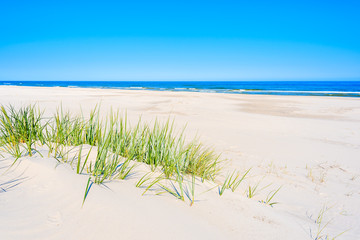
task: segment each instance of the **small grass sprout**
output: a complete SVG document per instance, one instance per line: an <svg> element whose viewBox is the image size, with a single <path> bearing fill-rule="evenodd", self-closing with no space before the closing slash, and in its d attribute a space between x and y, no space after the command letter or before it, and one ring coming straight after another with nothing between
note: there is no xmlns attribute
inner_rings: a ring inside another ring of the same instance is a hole
<svg viewBox="0 0 360 240"><path fill-rule="evenodd" d="M242 175L241 176L238 172L235 176L235 170L233 173L229 181L228 185L230 189L231 189L233 193L234 192L245 178L249 172L250 172L251 168L249 169ZM233 177L234 176L236 177Z"/></svg>
<svg viewBox="0 0 360 240"><path fill-rule="evenodd" d="M231 178L229 174L225 179L223 184L220 186L222 187L218 186L218 192L220 196L222 196L225 190L229 188L229 182L231 179L229 178Z"/></svg>
<svg viewBox="0 0 360 240"><path fill-rule="evenodd" d="M247 191L247 196L248 198L252 198L256 195L261 191L270 186L272 184L269 184L261 188L259 188L260 182L262 181L258 181L254 186L249 185Z"/></svg>
<svg viewBox="0 0 360 240"><path fill-rule="evenodd" d="M279 203L277 202L272 201L272 200L282 187L280 186L279 188L268 193L267 197L266 197L265 201L259 201L265 204L270 205L272 208L273 206L274 205Z"/></svg>
<svg viewBox="0 0 360 240"><path fill-rule="evenodd" d="M247 196L249 198L253 198L255 196L257 188L258 188L259 183L258 183L253 187L252 188L249 184Z"/></svg>
<svg viewBox="0 0 360 240"><path fill-rule="evenodd" d="M238 171L237 173L235 169L232 173L233 174L228 174L224 182L221 186L218 187L218 192L221 197L222 195L226 189L231 189L233 193L234 192L245 178L250 171L252 169L250 168L243 174L241 175Z"/></svg>
<svg viewBox="0 0 360 240"><path fill-rule="evenodd" d="M327 211L333 207L327 207L324 205L320 210L315 219L314 222L316 225L316 232L314 235L310 227L310 237L315 240L334 240L345 233L351 229L349 229L344 231L334 237L332 237L325 233L324 232L333 219L331 219L327 221L324 220ZM311 220L312 218L312 216L308 216L310 217Z"/></svg>

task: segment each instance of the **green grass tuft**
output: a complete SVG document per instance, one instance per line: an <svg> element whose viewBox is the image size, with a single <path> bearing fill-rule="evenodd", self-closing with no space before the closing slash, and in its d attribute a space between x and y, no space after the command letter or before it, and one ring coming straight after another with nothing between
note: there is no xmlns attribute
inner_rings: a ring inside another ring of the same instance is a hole
<svg viewBox="0 0 360 240"><path fill-rule="evenodd" d="M140 120L132 128L128 122L127 116L121 117L119 112L111 112L105 120L99 118L99 107L95 108L86 119L83 115L74 117L60 106L53 116L47 119L43 118L43 112L33 105L17 108L11 105L7 107L1 105L0 112L0 141L2 150L11 154L16 160L25 155L31 156L37 152L36 145L40 144L48 147L48 157L52 156L62 163L75 163L76 174L82 174L86 167L89 178L85 193L84 202L92 183L102 184L106 181L114 179L125 179L130 176L135 166L130 161L142 162L150 165L152 171L161 169L163 175L154 179L145 190L144 193L165 178L169 180L172 187L161 185L163 189L178 196L183 202L186 196L193 205L195 197L195 177L197 176L203 179L214 179L220 169L220 155L215 153L212 149L205 147L195 139L191 141L187 141L184 134L184 129L178 133L174 127L174 122L169 119L163 123L157 120L152 124L144 123ZM82 153L84 143L97 148L97 154L95 162L89 162L90 150L83 161ZM190 185L183 185L183 174L192 174L193 179ZM145 176L138 182L137 187L141 187L151 180L149 176ZM69 161L70 153L76 146L80 146L76 157ZM236 189L239 178L231 178L231 188ZM170 180L173 177L177 179Z"/></svg>

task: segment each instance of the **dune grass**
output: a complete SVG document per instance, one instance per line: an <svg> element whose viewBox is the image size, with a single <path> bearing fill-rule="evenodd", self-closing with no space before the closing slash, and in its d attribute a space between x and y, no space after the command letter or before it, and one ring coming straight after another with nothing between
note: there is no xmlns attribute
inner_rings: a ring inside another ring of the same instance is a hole
<svg viewBox="0 0 360 240"><path fill-rule="evenodd" d="M145 183L149 181L151 178L152 173L150 172L148 172L142 176L135 185L135 186L139 188L143 187Z"/></svg>
<svg viewBox="0 0 360 240"><path fill-rule="evenodd" d="M81 145L77 154L76 169L76 173L78 174L82 174L84 170L89 159L90 154L93 147L93 146L91 147L85 157L85 159L86 160L82 161L82 153L83 145Z"/></svg>
<svg viewBox="0 0 360 240"><path fill-rule="evenodd" d="M151 125L140 120L131 127L126 116L122 116L117 112L112 112L104 119L100 118L99 107L95 107L87 118L82 115L74 116L60 107L52 117L44 119L42 110L33 105L17 108L10 106L0 106L0 146L2 150L12 155L15 159L14 163L21 157L27 155L31 156L39 151L35 147L41 145L48 148L48 157L52 156L61 163L70 163L77 174L88 174L88 179L83 200L83 204L93 184L101 184L116 179L126 179L132 175L137 162L148 164L154 173L160 170L160 174L153 180L152 173L146 174L136 183L136 187L145 188L143 195L152 188L157 187L183 201L187 198L192 206L195 201L195 188L196 176L203 180L214 180L221 168L220 155L215 153L211 148L206 148L197 139L187 140L184 134L184 129L177 131L174 127L174 122L169 119L163 123L157 120ZM224 183L218 187L220 197L227 188L235 191L249 173L250 169L241 174L235 171L227 176ZM253 187L249 186L248 197L252 198L258 191L258 184ZM90 149L83 155L83 145L88 145ZM96 154L95 159L89 160L92 149ZM265 201L270 203L277 191ZM192 181L185 180L186 176L192 176ZM77 150L74 157L72 150ZM68 160L71 154L73 159Z"/></svg>
<svg viewBox="0 0 360 240"><path fill-rule="evenodd" d="M275 190L270 191L267 196L265 200L260 201L260 202L268 205L272 207L276 204L278 204L278 202L273 201L273 199L278 192L279 192L282 187L281 186Z"/></svg>
<svg viewBox="0 0 360 240"><path fill-rule="evenodd" d="M241 174L235 170L230 174L227 175L225 179L223 184L220 186L218 186L218 192L221 197L226 189L231 189L233 193L239 186L241 184L248 174L250 172L251 168Z"/></svg>
<svg viewBox="0 0 360 240"><path fill-rule="evenodd" d="M271 185L272 185L271 183L267 185L262 187L263 188L259 188L261 181L259 181L252 186L249 184L248 188L246 192L248 198L252 198L256 195L263 190L267 188ZM271 198L269 201L271 201L271 200L274 196L280 189L280 187Z"/></svg>
<svg viewBox="0 0 360 240"><path fill-rule="evenodd" d="M73 164L77 174L83 174L86 169L89 176L84 196L83 204L93 183L100 184L113 179L125 179L130 176L135 166L134 161L142 162L150 165L152 170L161 169L163 174L151 182L149 186L145 189L144 193L164 179L168 179L172 183L171 177L176 175L176 182L180 187L169 188L164 185L160 185L165 191L176 194L182 201L186 195L193 205L194 197L195 179L184 193L183 180L183 174L189 174L206 179L214 179L219 170L219 155L214 153L212 149L206 148L195 139L191 141L186 141L183 130L177 133L174 127L174 122L169 119L163 123L157 120L151 125L140 120L131 128L126 116L122 117L118 112L111 112L106 119L100 119L98 107L91 111L89 117L79 116L73 116L61 107L57 111L53 116L47 119L43 118L43 112L34 105L17 108L11 105L0 107L0 141L2 150L12 155L15 159L14 163L21 157L27 155L31 156L37 152L36 146L40 144L48 148L48 157L52 156L60 162ZM95 162L88 161L93 146L97 148ZM69 153L79 145L78 155L69 161ZM83 160L82 149L84 144L91 145L90 149ZM139 187L151 179L146 176L139 181L137 185Z"/></svg>
<svg viewBox="0 0 360 240"><path fill-rule="evenodd" d="M32 156L36 150L35 143L39 143L48 147L50 156L51 154L61 162L66 162L69 150L68 146L76 146L87 144L98 147L98 153L95 164L91 168L91 173L95 178L97 183L101 183L106 179L113 177L121 170L124 174L127 164L121 163L120 158L142 162L150 165L152 169L161 168L166 177L172 176L178 171L182 173L195 175L205 179L213 179L220 169L219 164L219 157L212 149L206 148L196 140L186 141L182 130L178 135L174 128L174 122L169 119L164 123L157 121L152 125L139 121L135 126L131 128L126 117L120 117L119 113L111 112L105 120L100 119L98 106L93 110L88 118L81 116L73 116L60 107L54 116L46 120L43 116L43 112L33 105L17 108L10 106L1 106L0 117L0 137L4 151L9 153L17 159L26 154ZM83 172L78 159L77 173ZM125 177L118 174L119 179Z"/></svg>
<svg viewBox="0 0 360 240"><path fill-rule="evenodd" d="M21 108L18 110L11 106L7 108L3 106L0 107L0 136L2 144L3 149L7 152L11 154L16 160L24 154L31 156L36 152L34 145L36 141L43 138L43 130L46 125L41 123L42 117L42 113L32 105L25 107Z"/></svg>
<svg viewBox="0 0 360 240"><path fill-rule="evenodd" d="M148 185L143 193L143 195L150 189L155 190L157 196L162 194L167 193L184 202L185 202L186 197L189 201L191 207L195 201L195 190L196 178L193 174L190 182L185 179L186 177L182 172L181 174L178 167L175 178L169 178L162 174L155 178L156 179L151 179L151 174L147 173L141 177L139 181L136 183L136 187L142 187L148 183ZM156 186L160 189L155 188L153 189L152 188Z"/></svg>
<svg viewBox="0 0 360 240"><path fill-rule="evenodd" d="M314 223L316 224L316 232L315 230L314 234L310 228L310 235L312 239L317 240L334 240L336 239L345 233L351 229L348 229L340 233L333 237L328 235L329 234L324 233L328 226L334 219L331 219L327 221L324 220L326 215L327 211L331 209L333 207L328 207L324 205L320 210L316 217L316 219L314 219ZM308 217L312 218L312 216L310 216Z"/></svg>

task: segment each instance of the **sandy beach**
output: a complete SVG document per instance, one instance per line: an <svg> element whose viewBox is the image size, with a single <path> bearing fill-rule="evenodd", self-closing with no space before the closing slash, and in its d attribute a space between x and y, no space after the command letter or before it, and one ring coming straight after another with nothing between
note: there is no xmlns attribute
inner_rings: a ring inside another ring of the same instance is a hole
<svg viewBox="0 0 360 240"><path fill-rule="evenodd" d="M129 179L112 181L103 185L93 185L82 207L84 193L88 178L84 175L76 174L70 164L60 164L52 157L47 157L45 148L38 149L43 155L23 156L10 168L15 159L7 153L1 151L0 160L0 195L0 239L248 239L301 240L319 237L331 239L341 234L337 239L351 240L360 239L360 98L297 96L244 95L236 94L105 89L26 87L0 86L0 104L4 106L12 105L18 107L35 104L44 110L44 117L51 117L60 106L74 114L88 115L95 106L101 106L101 116L105 116L113 109L127 115L130 122L135 124L141 116L143 122L153 123L157 119L164 122L167 118L174 119L176 129L180 130L186 125L185 136L190 139L196 137L206 146L213 147L225 162L219 176L212 182L196 183L195 202L192 206L167 194L158 195L151 192L143 195L143 189L134 186L148 168L143 163L134 169L134 175ZM217 185L221 185L228 173L234 170L244 172L251 168L248 176L234 193L229 188L220 197ZM280 188L274 199L276 203L272 206L263 203L269 194ZM258 184L258 191L254 197L249 198L247 191Z"/></svg>

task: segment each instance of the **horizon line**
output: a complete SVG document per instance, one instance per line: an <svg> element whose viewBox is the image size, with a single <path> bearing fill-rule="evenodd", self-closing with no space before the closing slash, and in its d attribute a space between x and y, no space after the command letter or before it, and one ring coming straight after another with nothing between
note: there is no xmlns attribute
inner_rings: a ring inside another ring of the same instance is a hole
<svg viewBox="0 0 360 240"><path fill-rule="evenodd" d="M360 81L360 77L350 77L352 78L346 77L348 78L247 78L235 79L231 78L223 79L170 79L129 79L107 80L71 80L67 79L61 80L38 80L30 79L32 80L27 79L17 80L4 80L0 79L1 82L7 82L5 81L14 82L22 82L20 81L29 82L33 81L42 82L203 82L207 81L212 82L239 82L256 81L260 82L275 81L280 81L278 82L287 81L302 81L306 82L315 81Z"/></svg>

